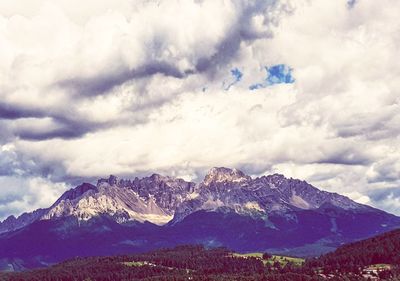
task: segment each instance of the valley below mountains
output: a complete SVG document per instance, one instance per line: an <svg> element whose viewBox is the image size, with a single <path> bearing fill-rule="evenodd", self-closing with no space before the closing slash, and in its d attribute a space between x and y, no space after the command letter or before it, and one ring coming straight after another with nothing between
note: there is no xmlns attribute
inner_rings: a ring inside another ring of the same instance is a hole
<svg viewBox="0 0 400 281"><path fill-rule="evenodd" d="M198 183L156 174L144 178L120 179L114 176L98 180L97 184L84 183L66 192L50 207L23 214L18 217L10 216L0 224L0 269L13 271L46 266L74 257L99 256L134 253L185 244L200 244L210 247L223 246L238 252L266 252L302 256L315 256L335 249L343 244L380 234L400 226L400 218L369 206L357 203L339 194L322 191L304 181L277 174L253 178L238 170L220 167L211 169L202 181Z"/></svg>

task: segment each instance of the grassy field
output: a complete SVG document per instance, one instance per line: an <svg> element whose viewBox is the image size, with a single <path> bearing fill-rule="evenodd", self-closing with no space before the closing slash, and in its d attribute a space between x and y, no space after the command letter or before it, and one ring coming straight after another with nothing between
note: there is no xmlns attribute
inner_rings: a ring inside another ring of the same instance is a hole
<svg viewBox="0 0 400 281"><path fill-rule="evenodd" d="M135 261L131 262L123 262L124 265L129 266L136 267L145 265L145 262L141 261Z"/></svg>
<svg viewBox="0 0 400 281"><path fill-rule="evenodd" d="M256 253L250 253L242 254L234 253L233 256L238 257L244 258L253 257L262 260L265 265L268 264L272 265L276 262L278 262L283 266L285 266L288 262L292 262L295 266L300 266L304 263L304 259L286 256L278 255L272 255L272 257L266 260L262 259L262 253L254 252ZM146 265L156 266L155 265L147 261L133 261L131 262L123 262L124 265L134 267L138 267Z"/></svg>
<svg viewBox="0 0 400 281"><path fill-rule="evenodd" d="M305 259L292 257L277 255L272 255L272 257L271 258L267 260L263 260L264 264L272 264L276 262L277 261L283 266L287 264L288 262L292 262L294 265L301 266ZM253 253L239 254L235 253L234 256L242 257L244 258L249 257L253 257L257 258L262 259L262 253Z"/></svg>
<svg viewBox="0 0 400 281"><path fill-rule="evenodd" d="M256 253L250 253L242 254L234 253L233 256L237 257L246 258L251 257L259 259L263 261L264 265L268 264L272 265L276 262L278 262L283 266L285 266L288 262L292 262L295 266L300 266L304 263L304 259L279 255L272 255L272 257L266 260L262 259L262 253L254 252ZM157 266L156 265L147 261L134 261L130 262L123 262L124 265L132 267L138 267L146 265L155 266ZM172 269L172 268L161 266L167 268Z"/></svg>
<svg viewBox="0 0 400 281"><path fill-rule="evenodd" d="M389 264L374 264L369 266L366 268L371 269L379 270L390 269L391 267L391 265Z"/></svg>

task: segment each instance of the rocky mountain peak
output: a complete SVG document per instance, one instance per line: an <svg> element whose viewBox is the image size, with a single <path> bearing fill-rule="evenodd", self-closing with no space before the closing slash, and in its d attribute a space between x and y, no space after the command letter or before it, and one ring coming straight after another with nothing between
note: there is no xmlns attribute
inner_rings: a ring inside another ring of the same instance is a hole
<svg viewBox="0 0 400 281"><path fill-rule="evenodd" d="M365 210L365 207L343 196L319 190L306 182L286 177L280 174L274 174L253 179L238 169L233 169L222 167L216 167L209 170L202 183L189 182L178 178L156 174L147 177L130 179L120 179L113 175L98 180L97 185L85 183L67 191L49 208L22 215L17 218L11 217L4 222L0 224L0 233L20 228L37 220L74 216L81 220L88 220L94 217L106 214L113 217L117 222L136 221L142 222L147 221L160 225L168 223L172 218L174 223L199 210L216 210L220 208L229 208L242 215L253 214L286 213L304 209L311 210L316 210L324 206L333 206L345 210Z"/></svg>
<svg viewBox="0 0 400 281"><path fill-rule="evenodd" d="M289 180L285 177L285 176L281 174L275 173L276 174L269 175L264 177L269 184L271 188L277 187L275 188L277 188L285 182Z"/></svg>
<svg viewBox="0 0 400 281"><path fill-rule="evenodd" d="M156 183L161 183L161 182L173 184L174 182L178 182L182 181L181 179L169 176L162 175L155 173L146 179L148 179L148 181L152 181Z"/></svg>
<svg viewBox="0 0 400 281"><path fill-rule="evenodd" d="M251 177L248 176L241 171L237 169L233 169L222 167L213 167L207 174L203 182L206 186L213 182L215 183L222 182L242 182L251 180Z"/></svg>
<svg viewBox="0 0 400 281"><path fill-rule="evenodd" d="M105 183L111 186L116 185L118 181L118 178L116 176L112 175L110 175L109 178L102 178L97 181L97 186L99 186L104 183Z"/></svg>
<svg viewBox="0 0 400 281"><path fill-rule="evenodd" d="M85 193L88 191L93 190L95 191L97 189L96 186L93 185L89 183L82 183L82 184L65 192L56 202L55 205L63 200L73 200L80 197Z"/></svg>

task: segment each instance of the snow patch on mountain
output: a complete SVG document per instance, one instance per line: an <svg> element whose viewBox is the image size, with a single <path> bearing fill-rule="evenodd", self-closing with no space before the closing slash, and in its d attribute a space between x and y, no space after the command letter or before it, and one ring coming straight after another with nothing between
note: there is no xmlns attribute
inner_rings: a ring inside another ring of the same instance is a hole
<svg viewBox="0 0 400 281"><path fill-rule="evenodd" d="M200 195L198 192L195 192L188 194L187 199L189 199L189 200L198 198Z"/></svg>
<svg viewBox="0 0 400 281"><path fill-rule="evenodd" d="M291 198L290 201L290 202L292 205L302 209L308 209L310 208L310 204L301 197L293 193Z"/></svg>
<svg viewBox="0 0 400 281"><path fill-rule="evenodd" d="M210 210L214 210L220 207L222 207L226 205L219 199L213 200L212 198L208 198L208 200L204 202L200 209Z"/></svg>
<svg viewBox="0 0 400 281"><path fill-rule="evenodd" d="M244 206L245 208L250 209L256 210L258 211L262 211L260 212L264 211L256 201L252 201L250 202L246 202Z"/></svg>

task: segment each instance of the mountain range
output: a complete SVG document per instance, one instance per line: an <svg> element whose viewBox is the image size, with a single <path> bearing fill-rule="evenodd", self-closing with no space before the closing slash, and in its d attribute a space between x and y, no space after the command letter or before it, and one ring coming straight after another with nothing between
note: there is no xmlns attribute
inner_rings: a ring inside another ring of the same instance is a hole
<svg viewBox="0 0 400 281"><path fill-rule="evenodd" d="M198 183L156 174L144 178L120 179L114 176L98 180L97 184L84 183L66 192L50 207L23 214L18 217L11 216L0 223L0 269L17 270L48 265L76 256L97 256L140 252L163 247L170 247L181 244L202 244L208 246L225 246L238 252L265 251L306 256L318 255L334 249L343 244L382 233L400 226L400 218L369 206L357 203L344 196L320 190L304 181L290 178L277 174L253 178L236 169L220 167L211 169L202 181Z"/></svg>

